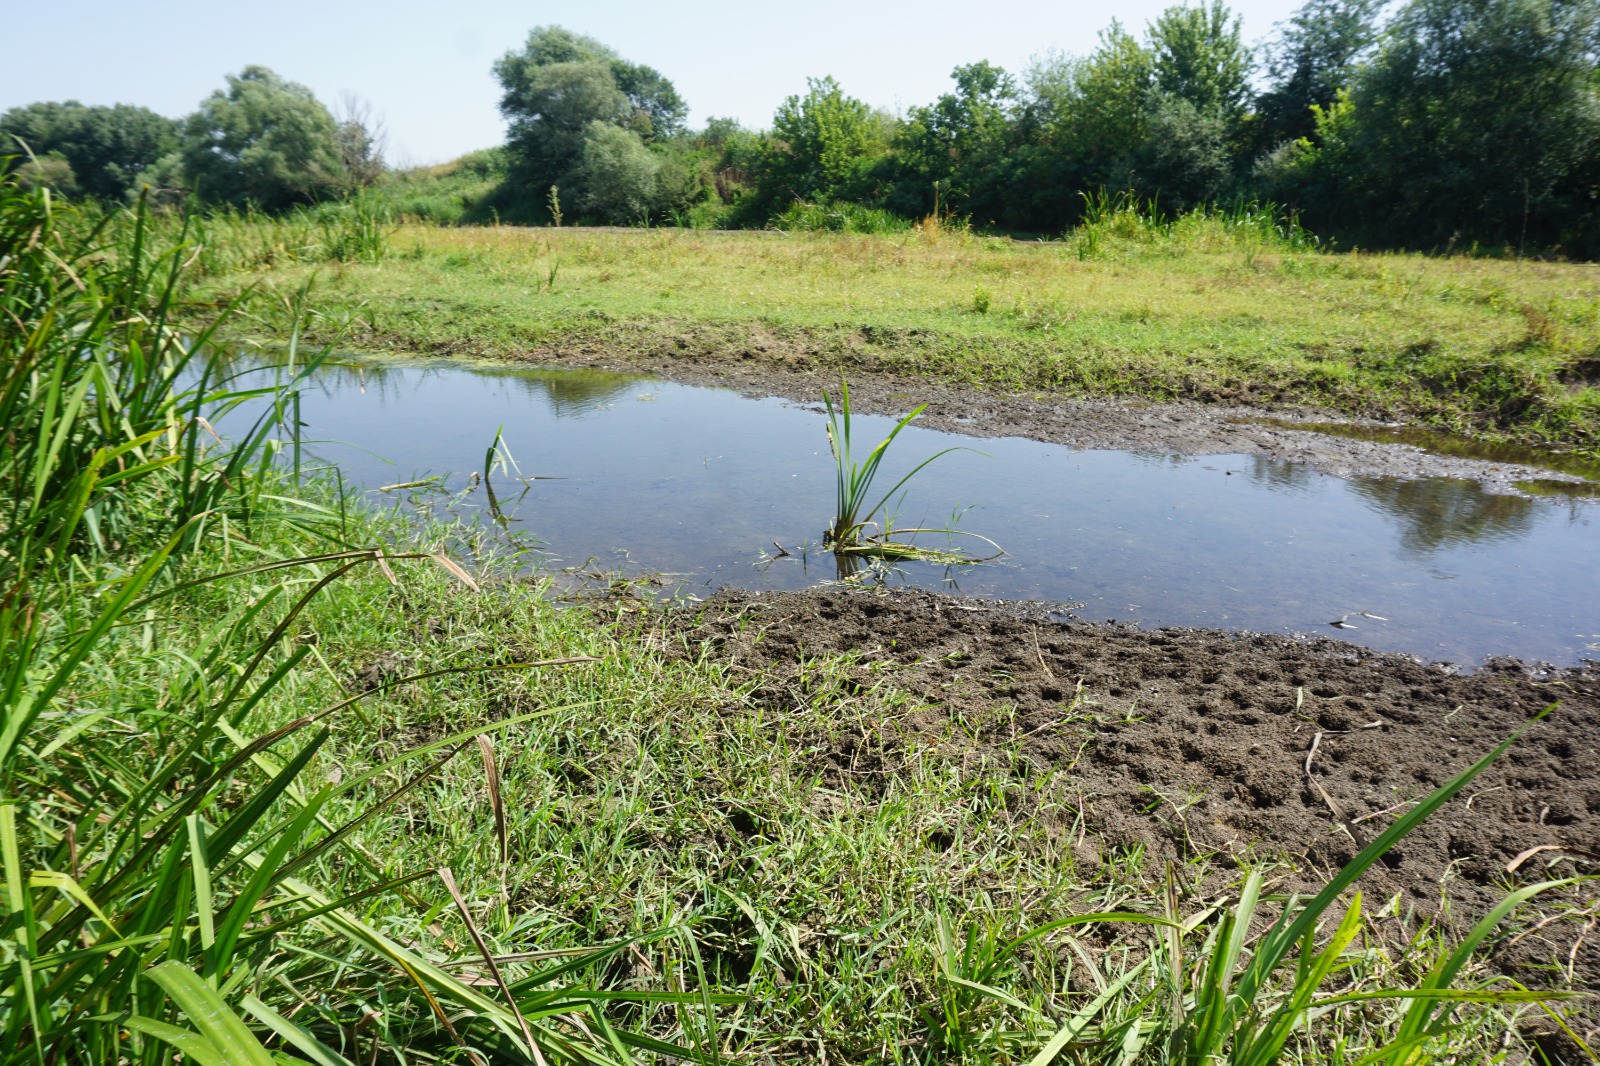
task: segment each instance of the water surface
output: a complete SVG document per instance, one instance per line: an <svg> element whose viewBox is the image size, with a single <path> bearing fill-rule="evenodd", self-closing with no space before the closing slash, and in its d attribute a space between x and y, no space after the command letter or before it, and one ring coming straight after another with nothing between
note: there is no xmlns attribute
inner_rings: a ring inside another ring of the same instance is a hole
<svg viewBox="0 0 1600 1066"><path fill-rule="evenodd" d="M1081 450L1020 439L973 439L912 428L895 442L880 478L885 488L919 460L952 444L974 449L947 455L914 479L893 515L896 526L957 526L996 540L1008 553L998 565L953 568L907 563L890 580L987 597L1077 602L1082 619L1328 635L1373 647L1465 663L1500 654L1569 664L1600 653L1600 527L1594 502L1488 494L1472 481L1331 477L1298 464L1248 456L1186 456ZM521 474L552 479L517 483L499 473L494 484L514 526L541 540L550 565L661 574L686 594L703 595L719 585L793 590L836 577L833 559L817 547L834 505L834 474L820 409L617 374L419 360L408 362L348 361L324 366L304 394L300 414L313 449L365 490L437 474L452 488L466 488L499 427ZM893 424L886 418L857 416L857 440L875 444Z"/></svg>

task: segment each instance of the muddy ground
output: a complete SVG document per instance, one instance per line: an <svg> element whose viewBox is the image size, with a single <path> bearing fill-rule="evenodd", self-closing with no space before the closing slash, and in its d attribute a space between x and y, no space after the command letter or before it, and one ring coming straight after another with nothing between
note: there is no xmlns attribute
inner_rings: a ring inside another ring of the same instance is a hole
<svg viewBox="0 0 1600 1066"><path fill-rule="evenodd" d="M842 652L855 656L847 671L864 692L882 684L914 695L915 709L819 747L814 770L836 786L872 789L912 759L934 754L967 762L1064 768L1060 832L1071 837L1078 813L1090 833L1077 844L1078 857L1095 864L1111 850L1139 846L1158 858L1213 857L1215 870L1227 871L1245 854L1284 861L1280 887L1313 890L1416 802L1526 726L1515 747L1394 849L1362 881L1371 909L1398 894L1402 912L1436 916L1444 894L1452 901L1447 922L1462 929L1502 900L1510 886L1585 873L1600 874L1600 671L1534 671L1512 661L1491 662L1471 675L1330 640L1176 629L1156 631L1058 618L1041 605L994 604L907 590L829 588L796 593L722 591L677 624L688 648L705 648L756 683L756 698L780 711L804 708L809 697L801 659ZM1600 894L1592 883L1525 914L1556 919L1497 949L1497 963L1524 981L1600 990ZM1553 702L1560 706L1545 720L1528 723Z"/></svg>
<svg viewBox="0 0 1600 1066"><path fill-rule="evenodd" d="M1381 426L1319 407L1244 406L1236 402L1165 403L1134 399L1074 399L1048 395L978 390L912 377L851 371L851 406L860 413L900 415L919 404L927 405L917 424L927 428L987 437L1014 436L1079 448L1191 454L1243 454L1304 463L1323 473L1339 476L1448 477L1477 480L1492 492L1517 493L1515 481L1532 479L1583 480L1534 467L1437 455L1412 446L1362 441L1250 422L1263 417L1294 422L1354 422ZM777 396L808 405L819 404L823 389L837 391L838 368L822 365L800 342L753 330L749 345L728 347L724 337L708 341L690 334L669 345L654 339L638 348L566 344L526 352L523 357L536 363L644 373L686 384L731 388L751 397Z"/></svg>

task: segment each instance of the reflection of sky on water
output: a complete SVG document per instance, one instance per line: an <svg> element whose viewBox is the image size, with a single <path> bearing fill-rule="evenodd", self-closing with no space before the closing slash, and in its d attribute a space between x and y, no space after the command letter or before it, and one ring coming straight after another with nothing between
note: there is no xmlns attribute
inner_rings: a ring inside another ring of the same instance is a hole
<svg viewBox="0 0 1600 1066"><path fill-rule="evenodd" d="M1013 438L973 440L911 428L892 447L880 476L886 488L920 459L954 443L972 447L939 460L913 480L893 519L897 526L944 526L960 513L959 527L997 540L1008 552L1003 565L968 569L956 576L960 591L974 595L1083 602L1082 618L1335 635L1376 647L1468 662L1496 653L1574 663L1600 643L1600 531L1592 504L1487 495L1473 481L1341 479L1263 457L1158 455L1075 450ZM616 374L432 361L407 364L360 362L324 367L303 396L306 437L342 443L314 446L354 483L368 488L437 473L463 488L499 428L522 473L564 479L533 482L512 516L563 564L598 563L682 575L690 593L719 585L797 588L835 576L831 558L788 558L757 568L775 540L792 550L819 539L833 502L833 471L818 411ZM905 578L926 587L947 587L944 568L911 564ZM858 418L858 440L876 444L892 425L886 418ZM1326 623L1346 613L1360 629L1335 632ZM1363 609L1389 621L1361 619Z"/></svg>

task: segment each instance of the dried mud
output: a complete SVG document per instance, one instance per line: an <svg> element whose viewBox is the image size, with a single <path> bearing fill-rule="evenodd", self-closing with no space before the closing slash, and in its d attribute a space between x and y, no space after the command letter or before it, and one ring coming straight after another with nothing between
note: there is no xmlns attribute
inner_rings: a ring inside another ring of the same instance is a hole
<svg viewBox="0 0 1600 1066"><path fill-rule="evenodd" d="M1043 605L988 604L922 592L831 588L800 593L721 592L677 624L689 647L704 649L756 682L756 698L783 711L808 703L805 659L846 654L847 686L890 686L913 697L913 710L884 717L873 730L820 746L814 771L839 786L866 788L912 758L939 757L1062 770L1065 835L1079 816L1089 832L1075 843L1080 856L1096 864L1109 850L1137 847L1158 858L1212 857L1212 870L1227 871L1245 854L1287 863L1279 884L1293 890L1315 888L1409 807L1526 726L1513 748L1395 848L1361 881L1372 903L1399 895L1402 912L1434 915L1448 895L1450 925L1477 920L1515 885L1600 870L1600 676L1594 668L1537 673L1511 661L1492 661L1475 675L1327 640L1179 629L1154 631L1054 619ZM1590 884L1533 915L1572 913L1498 948L1497 964L1530 983L1600 989L1600 935L1590 935L1599 898ZM1560 706L1544 720L1529 723L1552 702ZM1518 855L1547 847L1509 872Z"/></svg>

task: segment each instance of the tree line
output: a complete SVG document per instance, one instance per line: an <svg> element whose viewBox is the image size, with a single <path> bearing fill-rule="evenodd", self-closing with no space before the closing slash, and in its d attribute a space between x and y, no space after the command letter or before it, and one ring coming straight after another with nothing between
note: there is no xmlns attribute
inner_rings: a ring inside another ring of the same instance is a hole
<svg viewBox="0 0 1600 1066"><path fill-rule="evenodd" d="M469 159L474 175L495 180L452 216L472 220L761 226L810 218L845 228L934 215L1013 232L1060 233L1107 193L1132 197L1154 213L1236 201L1269 202L1343 245L1511 248L1600 257L1600 0L1309 0L1259 49L1243 42L1240 19L1220 0L1167 8L1138 33L1113 21L1087 56L1048 54L1016 73L982 61L957 67L950 92L895 116L851 96L831 77L817 77L779 106L768 130L754 131L718 117L690 130L687 104L662 72L624 58L599 41L558 27L539 27L495 64L508 132L505 146ZM377 155L367 122L336 119L303 88L251 67L180 124L137 109L38 104L0 116L0 131L29 141L40 167L89 195L114 197L131 185L196 186L204 197L275 207L366 184L376 176Z"/></svg>
<svg viewBox="0 0 1600 1066"><path fill-rule="evenodd" d="M0 114L0 155L11 155L24 183L46 183L63 193L110 201L132 198L147 190L170 200L196 194L204 202L274 210L341 196L375 182L383 173L383 130L360 99L347 96L337 116L304 85L282 79L268 68L250 65L201 102L196 111L180 121L134 105L88 106L77 101L32 103Z"/></svg>
<svg viewBox="0 0 1600 1066"><path fill-rule="evenodd" d="M904 218L949 215L1008 231L1057 233L1077 222L1097 193L1126 193L1168 212L1234 200L1272 201L1316 230L1352 243L1430 247L1486 245L1600 255L1600 0L1409 0L1384 19L1384 0L1308 0L1259 51L1244 44L1240 19L1220 0L1170 7L1137 34L1113 21L1088 56L1048 55L1015 74L983 61L956 68L951 91L898 117L870 107L827 76L781 103L768 130L755 133L721 118L692 133L682 129L682 102L665 77L622 60L600 43L555 27L540 28L497 65L509 129L505 181L489 206L509 218L547 221L552 207L595 221L702 220L718 225L761 226L810 205L873 209ZM848 227L853 213L839 209L827 216Z"/></svg>

